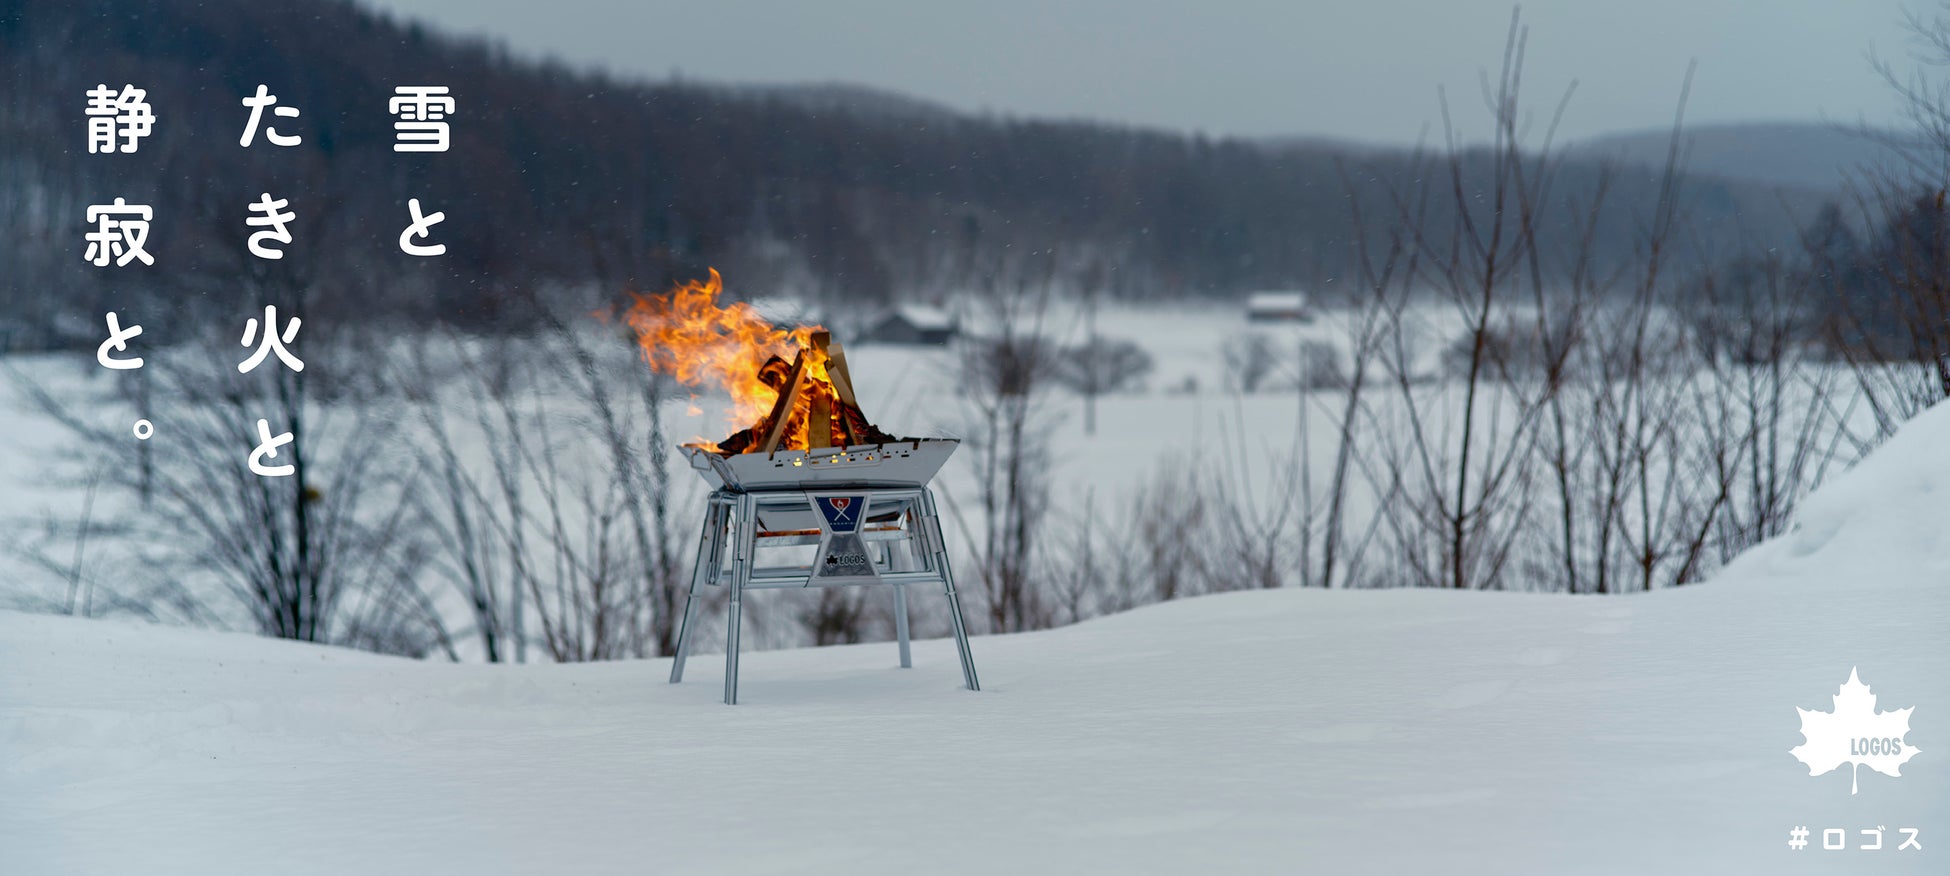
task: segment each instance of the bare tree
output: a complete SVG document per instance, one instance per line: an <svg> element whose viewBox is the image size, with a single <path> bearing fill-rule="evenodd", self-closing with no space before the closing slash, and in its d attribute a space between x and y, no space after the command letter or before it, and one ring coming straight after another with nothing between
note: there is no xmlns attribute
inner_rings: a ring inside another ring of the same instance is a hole
<svg viewBox="0 0 1950 876"><path fill-rule="evenodd" d="M1529 220L1550 166L1550 133L1534 156L1521 148L1519 92L1527 33L1513 15L1501 72L1495 83L1484 83L1484 97L1494 122L1485 179L1472 173L1444 100L1447 145L1445 182L1451 209L1448 228L1439 235L1424 221L1427 193L1397 192L1393 198L1397 217L1416 256L1417 281L1430 287L1466 328L1456 411L1442 410L1445 393L1417 393L1415 351L1409 347L1406 300L1393 307L1385 357L1403 424L1379 434L1399 434L1389 452L1390 481L1402 489L1386 517L1411 583L1468 589L1502 586L1502 574L1531 510L1526 500L1538 399L1509 391L1503 365L1494 354L1494 325L1509 306L1521 268L1537 248L1537 225Z"/></svg>
<svg viewBox="0 0 1950 876"><path fill-rule="evenodd" d="M1086 399L1086 435L1094 434L1095 400L1104 395L1131 390L1141 384L1154 368L1154 360L1139 344L1126 340L1106 337L1092 333L1081 343L1063 348L1056 352L1051 368L1051 379Z"/></svg>
<svg viewBox="0 0 1950 876"><path fill-rule="evenodd" d="M1950 214L1946 214L1945 193L1950 190L1950 80L1939 72L1950 59L1950 4L1939 3L1932 13L1906 9L1905 24L1915 47L1913 73L1902 75L1885 59L1874 62L1905 113L1907 128L1895 134L1864 130L1899 157L1883 166L1862 169L1855 182L1853 200L1864 226L1880 234L1858 253L1839 239L1849 234L1839 221L1825 221L1809 239L1812 271L1830 305L1826 339L1849 362L1861 396L1874 422L1871 433L1856 440L1859 450L1877 443L1913 414L1950 396Z"/></svg>
<svg viewBox="0 0 1950 876"><path fill-rule="evenodd" d="M1227 388L1239 392L1249 394L1258 392L1265 380L1273 374L1278 364L1278 352L1272 339L1260 331L1237 334L1228 340L1221 352L1224 365Z"/></svg>
<svg viewBox="0 0 1950 876"><path fill-rule="evenodd" d="M674 596L682 547L669 510L676 488L668 477L660 386L634 393L613 385L664 380L638 361L633 334L592 321L583 327L545 317L541 331L529 336L469 338L446 334L437 348L429 342L406 381L420 386L418 424L425 435L423 467L431 473L423 501L425 517L437 529L438 569L462 597L487 660L523 660L532 624L550 658L562 662L665 654L681 609Z"/></svg>
<svg viewBox="0 0 1950 876"><path fill-rule="evenodd" d="M971 448L978 475L981 542L971 545L988 603L991 628L999 633L1048 626L1054 619L1033 579L1040 537L1050 506L1048 427L1042 403L1058 363L1058 350L1044 330L1059 265L1053 253L1040 253L1029 257L998 259L987 275L984 299L988 335L964 340L958 381L972 413Z"/></svg>
<svg viewBox="0 0 1950 876"><path fill-rule="evenodd" d="M217 338L199 348L178 348L149 357L134 379L146 382L156 436L146 443L132 439L124 422L111 425L37 386L30 389L43 412L70 430L107 485L139 501L125 534L164 564L164 572L209 586L186 585L199 602L217 602L217 593L242 610L263 635L416 654L451 650L441 621L417 586L418 557L410 515L413 469L400 450L392 403L356 386L356 378L334 379L372 361L374 352L319 337L304 346L307 368L303 373L272 364L243 375ZM270 462L291 465L288 477L260 477L245 464L261 441L254 424L261 419L293 437ZM320 381L334 381L323 400L315 387Z"/></svg>

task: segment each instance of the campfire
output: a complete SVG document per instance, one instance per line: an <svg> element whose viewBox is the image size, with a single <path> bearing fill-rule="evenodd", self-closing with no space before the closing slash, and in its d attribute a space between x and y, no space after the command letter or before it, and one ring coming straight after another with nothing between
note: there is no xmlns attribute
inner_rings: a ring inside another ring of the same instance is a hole
<svg viewBox="0 0 1950 876"><path fill-rule="evenodd" d="M724 702L736 704L742 592L749 589L892 585L902 667L910 666L905 588L914 585L939 586L948 601L966 688L979 689L938 515L928 483L960 444L953 438L896 438L877 429L861 412L842 346L821 326L778 329L746 303L719 304L723 281L714 269L705 283L687 282L663 296L639 297L626 315L650 367L694 388L720 387L730 395L733 433L721 441L696 441L679 446L693 468L712 486L671 671L671 683L681 682L702 587L728 586ZM778 554L814 547L812 562Z"/></svg>
<svg viewBox="0 0 1950 876"><path fill-rule="evenodd" d="M719 303L723 280L714 268L705 282L688 281L663 296L639 296L626 315L650 367L692 388L721 388L730 395L733 435L716 442L699 440L684 446L727 456L877 445L903 441L876 428L860 410L842 346L821 326L779 329L744 302Z"/></svg>

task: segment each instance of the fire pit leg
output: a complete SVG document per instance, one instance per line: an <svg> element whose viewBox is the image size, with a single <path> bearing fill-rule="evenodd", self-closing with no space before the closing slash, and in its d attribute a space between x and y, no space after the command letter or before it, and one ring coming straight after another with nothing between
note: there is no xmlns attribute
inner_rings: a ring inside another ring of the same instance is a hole
<svg viewBox="0 0 1950 876"><path fill-rule="evenodd" d="M724 687L724 702L728 705L735 705L737 701L737 693L741 598L742 587L735 577L729 592L726 665Z"/></svg>
<svg viewBox="0 0 1950 876"><path fill-rule="evenodd" d="M980 691L979 684L973 662L958 595L954 588L950 575L944 565L944 577L950 578L947 588L947 594L966 687L972 691Z"/></svg>
<svg viewBox="0 0 1950 876"><path fill-rule="evenodd" d="M893 586L895 596L895 618L901 668L911 668L909 625L909 613L905 585L897 584Z"/></svg>
<svg viewBox="0 0 1950 876"><path fill-rule="evenodd" d="M724 534L723 506L715 495L708 502L704 525L679 631L669 682L673 684L681 682L692 640L697 601L702 587L707 580L716 580L721 569Z"/></svg>
<svg viewBox="0 0 1950 876"><path fill-rule="evenodd" d="M740 493L737 499L737 508L735 552L732 558L733 570L729 587L729 597L724 702L728 705L737 704L737 691L742 592L750 577L757 526L756 515L756 502L750 494Z"/></svg>
<svg viewBox="0 0 1950 876"><path fill-rule="evenodd" d="M979 684L969 645L961 606L949 562L946 546L931 491L924 488L922 492L926 534L929 541L929 549L934 555L934 562L938 565L951 612L951 618L966 686L970 691L980 691Z"/></svg>

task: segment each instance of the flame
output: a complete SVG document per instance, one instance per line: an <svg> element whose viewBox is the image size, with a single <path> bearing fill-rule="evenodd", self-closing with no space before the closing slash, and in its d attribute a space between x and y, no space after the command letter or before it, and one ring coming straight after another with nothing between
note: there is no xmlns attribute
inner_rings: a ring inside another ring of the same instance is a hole
<svg viewBox="0 0 1950 876"><path fill-rule="evenodd" d="M724 288L719 272L711 268L707 281L686 281L662 296L636 295L623 320L635 331L643 359L651 368L695 389L723 391L732 400L727 416L733 428L761 432L770 425L770 414L786 382L793 357L804 355L804 387L788 416L780 448L807 449L813 397L823 394L828 400L836 397L826 366L828 357L812 343L812 333L825 330L819 326L798 326L788 331L776 327L745 302L718 302ZM699 442L711 449L718 449L715 443Z"/></svg>

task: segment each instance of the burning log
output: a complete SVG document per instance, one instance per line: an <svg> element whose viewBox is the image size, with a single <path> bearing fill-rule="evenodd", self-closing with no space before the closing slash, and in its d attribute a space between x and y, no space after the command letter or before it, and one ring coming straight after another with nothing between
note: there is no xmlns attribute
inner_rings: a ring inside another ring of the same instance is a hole
<svg viewBox="0 0 1950 876"><path fill-rule="evenodd" d="M854 396L843 352L824 329L810 333L810 347L800 349L789 366L775 355L758 370L759 378L779 390L772 409L760 423L719 443L717 448L726 453L757 452L771 454L780 448L781 441L790 438L787 450L835 447L835 434L841 439L837 447L884 443L899 440L870 424Z"/></svg>
<svg viewBox="0 0 1950 876"><path fill-rule="evenodd" d="M640 297L627 315L650 366L694 387L713 382L732 396L734 421L751 424L719 442L695 445L722 455L884 444L902 440L875 427L861 411L842 347L823 327L802 327L789 331L777 329L744 303L717 304L716 297L722 290L721 277L713 270L707 283L685 283L666 296Z"/></svg>
<svg viewBox="0 0 1950 876"><path fill-rule="evenodd" d="M771 453L775 451L788 426L805 382L806 373L805 352L803 348L794 358L785 382L766 421L768 426L758 452Z"/></svg>
<svg viewBox="0 0 1950 876"><path fill-rule="evenodd" d="M837 415L847 423L847 430L850 436L849 443L853 445L890 443L905 440L882 431L870 423L856 405L848 402L841 402L839 411Z"/></svg>
<svg viewBox="0 0 1950 876"><path fill-rule="evenodd" d="M717 443L716 448L718 452L728 455L735 455L744 453L750 450L756 439L752 429L745 429Z"/></svg>
<svg viewBox="0 0 1950 876"><path fill-rule="evenodd" d="M783 391L788 380L792 365L777 355L772 355L758 369L757 376L758 380L776 391Z"/></svg>
<svg viewBox="0 0 1950 876"><path fill-rule="evenodd" d="M832 442L834 421L832 415L831 400L828 396L822 394L812 396L807 427L808 432L807 439L808 447L812 449L832 447ZM844 429L841 437L844 441Z"/></svg>
<svg viewBox="0 0 1950 876"><path fill-rule="evenodd" d="M831 340L829 332L822 330L810 332L808 347L801 348L790 362L773 354L756 370L756 379L777 393L770 409L757 423L715 444L720 454L773 453L780 449L805 449L883 444L902 440L875 427L860 410L840 343Z"/></svg>

